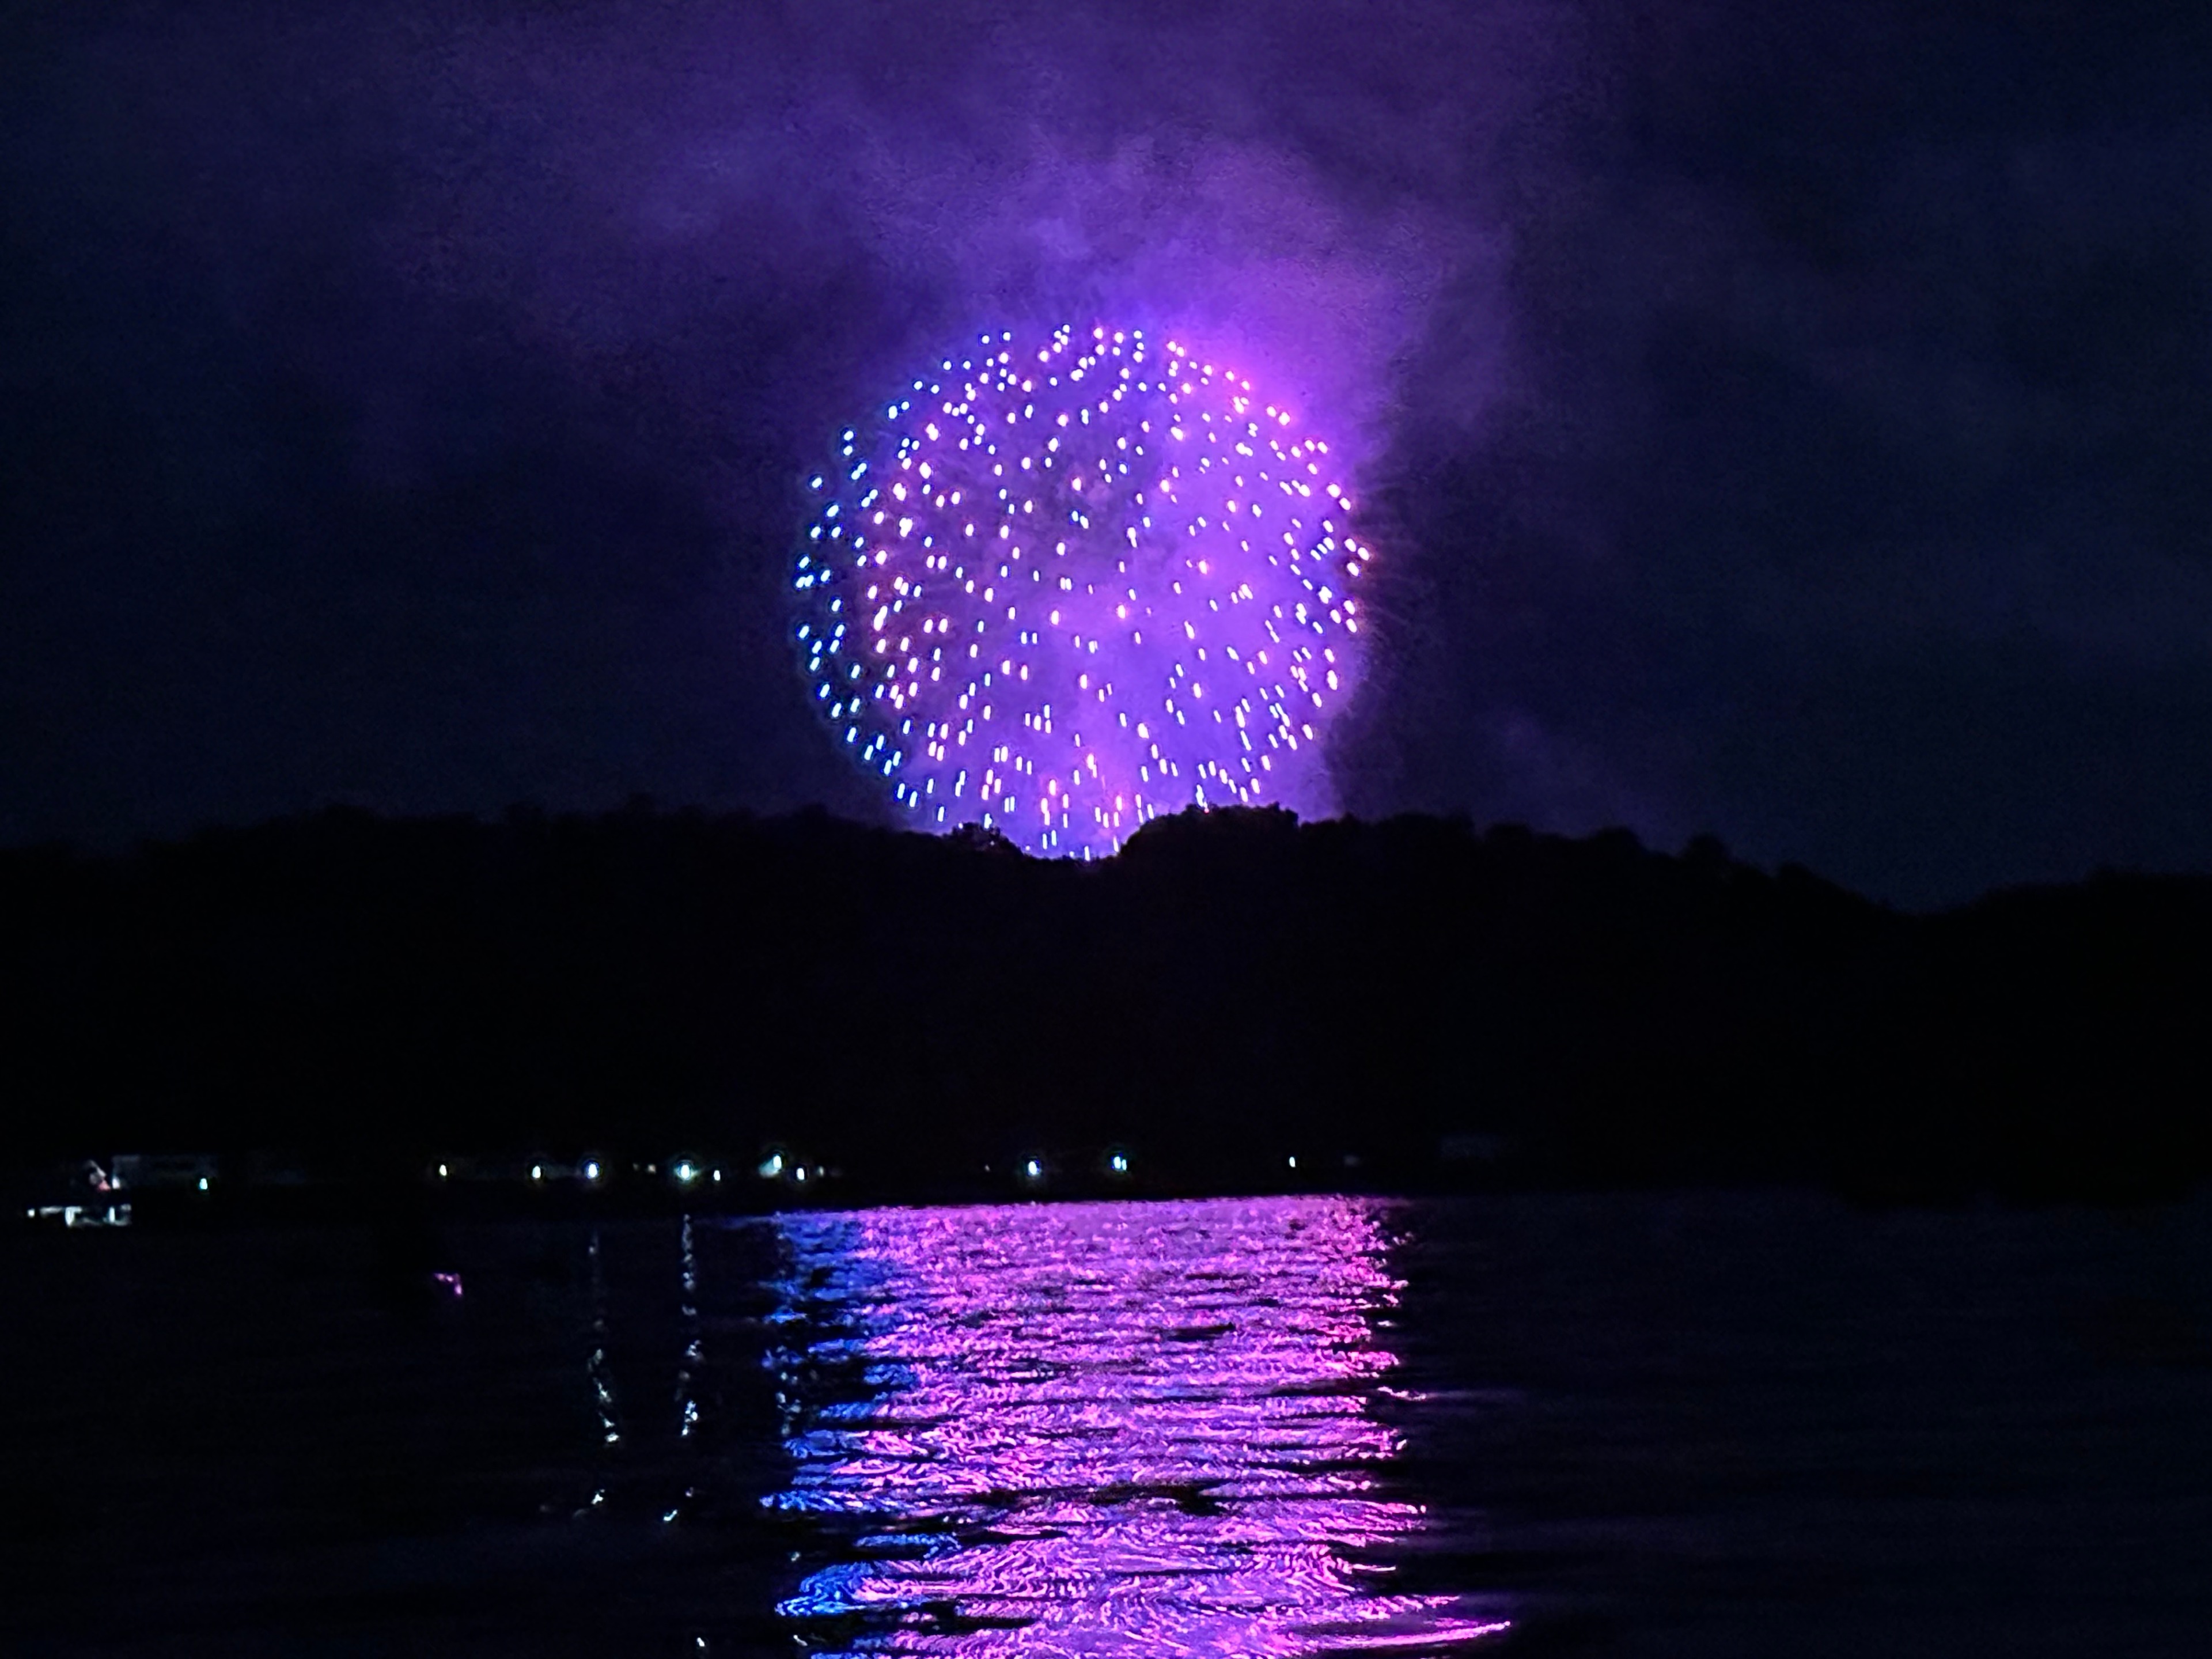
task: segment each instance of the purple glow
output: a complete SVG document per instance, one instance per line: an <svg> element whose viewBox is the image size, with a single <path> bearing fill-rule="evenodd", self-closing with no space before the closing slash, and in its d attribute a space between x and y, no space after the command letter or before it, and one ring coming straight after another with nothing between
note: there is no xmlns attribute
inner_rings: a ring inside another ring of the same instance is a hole
<svg viewBox="0 0 2212 1659"><path fill-rule="evenodd" d="M1390 1567L1376 1558L1424 1525L1422 1508L1392 1494L1381 1478L1401 1440L1370 1409L1395 1358L1377 1342L1374 1317L1395 1302L1376 1206L1351 1199L1316 1198L783 1217L778 1223L793 1259L783 1316L793 1339L774 1353L795 1470L775 1506L819 1515L846 1546L778 1609L844 1651L1009 1656L1217 1654L1285 1656L1401 1646L1437 1650L1501 1633L1505 1620L1452 1596L1381 1594Z"/></svg>
<svg viewBox="0 0 2212 1659"><path fill-rule="evenodd" d="M990 333L896 394L873 424L842 434L835 466L810 481L817 500L793 579L805 612L796 631L818 705L859 763L891 784L894 799L921 828L986 824L1036 854L1106 854L1149 818L1191 805L1278 804L1312 811L1330 805L1321 741L1358 681L1364 613L1356 593L1372 554L1350 531L1352 501L1332 473L1327 443L1298 433L1291 416L1231 370L1134 331L1099 328L1031 339Z"/></svg>

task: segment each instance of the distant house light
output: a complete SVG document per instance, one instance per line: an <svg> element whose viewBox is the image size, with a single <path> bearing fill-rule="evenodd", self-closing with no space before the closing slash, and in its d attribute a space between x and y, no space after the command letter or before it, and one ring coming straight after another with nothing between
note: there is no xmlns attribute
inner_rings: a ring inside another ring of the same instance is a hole
<svg viewBox="0 0 2212 1659"><path fill-rule="evenodd" d="M1115 1174L1127 1174L1129 1166L1128 1160L1125 1153L1115 1152L1109 1159L1109 1166Z"/></svg>
<svg viewBox="0 0 2212 1659"><path fill-rule="evenodd" d="M673 1173L679 1182L689 1184L697 1177L698 1168L690 1159L678 1161L673 1167Z"/></svg>
<svg viewBox="0 0 2212 1659"><path fill-rule="evenodd" d="M588 1182L597 1182L600 1177L601 1167L596 1160L589 1160L584 1164L582 1172L585 1179Z"/></svg>
<svg viewBox="0 0 2212 1659"><path fill-rule="evenodd" d="M784 1170L784 1161L782 1154L779 1152L773 1152L759 1164L757 1173L763 1179L774 1179L781 1176Z"/></svg>

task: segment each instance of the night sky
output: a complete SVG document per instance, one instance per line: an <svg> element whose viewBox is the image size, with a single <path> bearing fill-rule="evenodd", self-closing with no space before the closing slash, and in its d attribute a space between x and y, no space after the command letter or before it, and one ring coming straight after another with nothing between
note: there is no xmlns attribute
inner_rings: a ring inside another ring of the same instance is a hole
<svg viewBox="0 0 2212 1659"><path fill-rule="evenodd" d="M1377 552L1376 634L1361 702L1337 726L1334 776L1348 811L1444 810L1577 832L1621 822L1663 848L1701 831L1911 906L2102 866L2212 869L2212 9L2180 1L1668 0L1662 4L721 3L366 5L14 5L0 46L0 842L65 838L100 848L345 802L395 813L609 808L641 792L665 805L889 816L811 713L785 590L808 475L838 428L976 327L1105 321L1176 332L1265 383L1342 447Z"/></svg>

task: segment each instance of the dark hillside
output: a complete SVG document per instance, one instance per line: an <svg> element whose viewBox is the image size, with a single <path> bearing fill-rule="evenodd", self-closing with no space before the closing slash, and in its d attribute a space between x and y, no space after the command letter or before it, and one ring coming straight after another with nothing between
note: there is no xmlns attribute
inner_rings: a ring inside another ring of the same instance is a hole
<svg viewBox="0 0 2212 1659"><path fill-rule="evenodd" d="M43 849L0 855L0 1017L8 1144L18 1161L126 1147L292 1148L358 1167L410 1168L440 1152L526 1148L657 1157L686 1146L740 1159L781 1143L841 1168L854 1194L949 1192L1032 1148L1069 1169L1124 1146L1145 1186L1579 1184L1814 1181L1875 1196L2139 1196L2185 1188L2212 1167L2203 1014L2212 972L2212 882L2110 877L2076 888L2008 893L1932 918L1891 913L1791 867L1774 875L1733 862L1710 840L1663 856L1617 830L1578 842L1425 817L1298 824L1282 813L1225 811L1158 823L1104 866L1033 862L990 838L937 839L864 829L816 813L772 821L639 808L603 817L388 821L351 811L203 836L109 861Z"/></svg>

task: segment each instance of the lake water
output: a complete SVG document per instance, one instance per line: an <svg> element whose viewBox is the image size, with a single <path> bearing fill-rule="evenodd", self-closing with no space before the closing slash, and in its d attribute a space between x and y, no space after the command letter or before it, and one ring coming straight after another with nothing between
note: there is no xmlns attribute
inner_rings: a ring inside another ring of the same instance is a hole
<svg viewBox="0 0 2212 1659"><path fill-rule="evenodd" d="M9 1237L0 1248L10 1539L0 1584L0 1649L25 1653L1237 1655L2203 1655L2212 1639L2212 1205L2121 1216L2069 1212L1862 1214L1808 1195L1688 1195L1401 1202L1323 1197L444 1228Z"/></svg>

